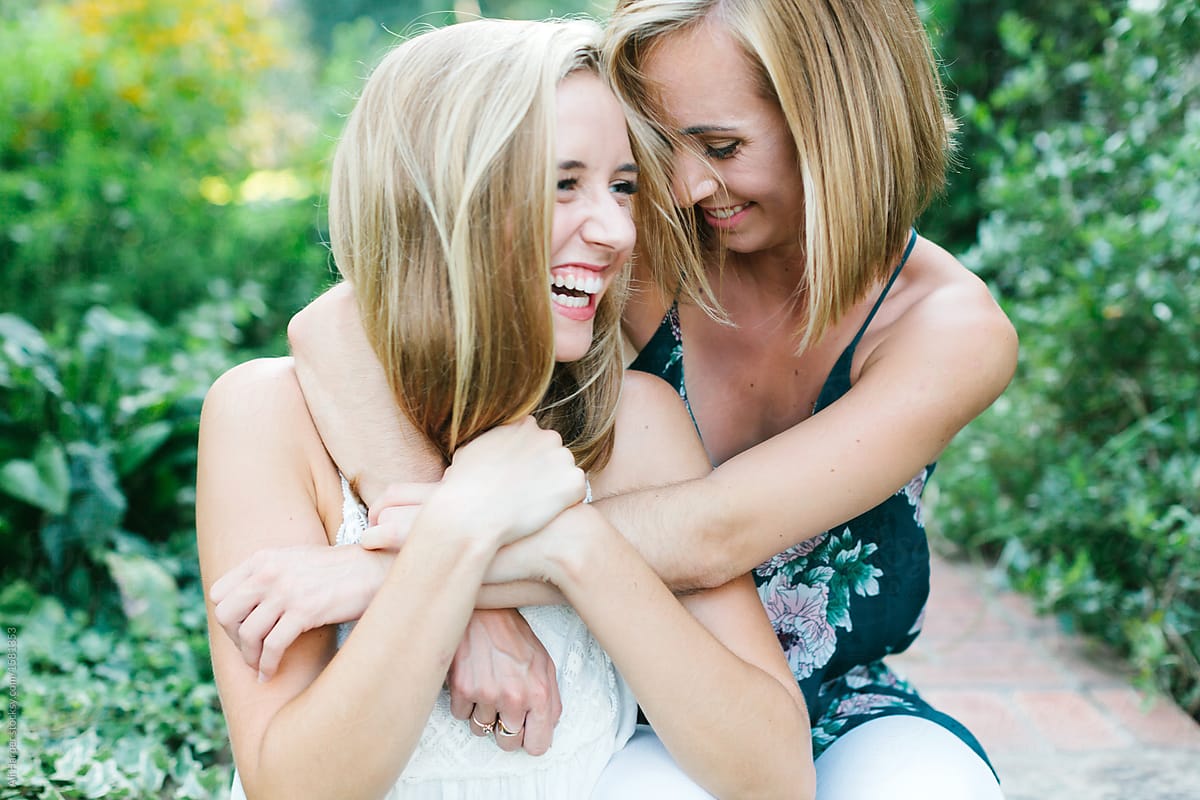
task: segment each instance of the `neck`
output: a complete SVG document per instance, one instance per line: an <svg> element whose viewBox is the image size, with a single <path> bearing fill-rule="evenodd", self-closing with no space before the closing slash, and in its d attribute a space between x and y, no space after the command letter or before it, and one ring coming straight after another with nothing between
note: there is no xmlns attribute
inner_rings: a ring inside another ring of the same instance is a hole
<svg viewBox="0 0 1200 800"><path fill-rule="evenodd" d="M796 296L797 287L803 282L804 266L803 254L786 253L774 250L746 254L727 252L724 268L717 283L719 299L728 306L731 313L736 313L735 308L751 309L755 316L761 316L764 310L772 309L771 316L793 319L798 315L797 302L802 296Z"/></svg>

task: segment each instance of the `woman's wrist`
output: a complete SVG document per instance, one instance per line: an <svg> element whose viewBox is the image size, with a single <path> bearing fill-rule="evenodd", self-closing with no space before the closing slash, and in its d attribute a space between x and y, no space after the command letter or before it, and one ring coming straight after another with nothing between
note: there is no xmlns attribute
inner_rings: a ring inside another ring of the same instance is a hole
<svg viewBox="0 0 1200 800"><path fill-rule="evenodd" d="M619 535L592 505L581 504L569 508L557 517L549 528L538 535L552 537L547 550L547 562L546 579L566 594L585 579L594 560L603 555L606 538Z"/></svg>
<svg viewBox="0 0 1200 800"><path fill-rule="evenodd" d="M440 561L439 553L444 550L463 568L471 569L476 567L482 572L494 557L501 544L504 530L468 493L464 495L455 487L443 485L436 490L423 505L413 522L403 548L404 553L412 552L423 563L434 563Z"/></svg>

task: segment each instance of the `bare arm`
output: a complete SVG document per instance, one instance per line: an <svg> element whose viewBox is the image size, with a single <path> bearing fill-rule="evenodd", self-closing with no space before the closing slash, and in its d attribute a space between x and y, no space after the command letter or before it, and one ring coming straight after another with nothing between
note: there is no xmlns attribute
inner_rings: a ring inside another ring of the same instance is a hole
<svg viewBox="0 0 1200 800"><path fill-rule="evenodd" d="M937 457L958 431L995 401L1011 379L1016 364L1017 342L1013 327L978 280L970 275L930 294L905 312L868 356L855 383L843 397L814 416L733 457L700 480L624 494L601 502L602 510L675 589L716 586L747 571L777 553L881 503ZM667 536L671 522L682 526Z"/></svg>
<svg viewBox="0 0 1200 800"><path fill-rule="evenodd" d="M495 472L513 479L512 447L502 447L487 467L464 468L425 505L404 551L392 562L384 582L343 648L335 653L331 627L307 632L289 649L273 679L263 684L222 631L210 602L209 625L214 667L236 760L248 793L260 797L381 797L395 780L419 736L474 605L475 591L494 552L516 528L512 516L496 506L514 487L502 492L480 491L476 476ZM329 465L286 360L245 364L220 379L209 393L202 416L197 487L197 523L200 560L206 591L217 576L262 547L328 543L327 508L340 511L339 499L326 502ZM537 465L538 480L516 488L527 492L546 487L546 470ZM563 474L582 485L567 453ZM489 495L487 518L475 503ZM526 516L534 507L522 506L513 513ZM397 661L396 652L411 654Z"/></svg>
<svg viewBox="0 0 1200 800"><path fill-rule="evenodd" d="M749 575L744 575L721 587L677 599L633 547L600 514L582 506L569 511L552 524L569 523L553 578L624 675L659 737L686 773L719 798L812 797L814 782L808 713ZM623 391L614 456L595 487L601 491L618 491L638 482L688 480L707 474L711 468L677 392L659 379L630 372ZM668 536L685 522L666 520Z"/></svg>
<svg viewBox="0 0 1200 800"><path fill-rule="evenodd" d="M843 398L812 417L730 459L706 477L660 488L628 492L599 502L600 508L674 590L719 586L788 547L881 503L934 459L961 428L993 402L1010 380L1016 364L1016 337L1012 327L979 281L955 267L962 275L909 309L870 355L853 387ZM354 315L353 305L327 295L296 319L289 332L299 360L336 364L336 371L370 371L374 356L315 332L343 328ZM366 445L384 434L364 426L329 444L337 462L359 476L367 499L386 481L367 476L396 474L385 454ZM484 602L537 602L516 587L500 598L487 591ZM325 386L344 385L348 377L324 370L318 380ZM391 405L386 394L359 395L360 403ZM927 251L937 246L923 241L917 246ZM315 410L319 426L323 412Z"/></svg>
<svg viewBox="0 0 1200 800"><path fill-rule="evenodd" d="M312 417L335 463L370 507L388 484L401 481L438 481L445 467L440 454L406 418L391 395L386 377L363 332L351 286L343 282L326 291L292 319L287 332L295 357L295 369Z"/></svg>
<svg viewBox="0 0 1200 800"><path fill-rule="evenodd" d="M749 576L744 576L721 587L677 599L634 548L591 506L568 509L540 533L502 549L489 571L500 581L533 576L557 585L616 664L664 744L690 777L719 798L775 797L811 798L814 780L808 716L805 705ZM701 476L711 469L677 393L658 378L631 372L623 390L613 459L594 483L609 490L649 479L684 480Z"/></svg>

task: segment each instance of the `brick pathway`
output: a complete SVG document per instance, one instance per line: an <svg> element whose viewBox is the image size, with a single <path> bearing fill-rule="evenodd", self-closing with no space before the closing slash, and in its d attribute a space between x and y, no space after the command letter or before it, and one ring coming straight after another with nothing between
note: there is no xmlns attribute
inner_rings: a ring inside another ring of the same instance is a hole
<svg viewBox="0 0 1200 800"><path fill-rule="evenodd" d="M1004 588L1001 580L985 568L934 556L930 606L921 636L908 652L888 660L936 706L958 718L978 736L998 770L1008 800L1200 800L1200 726L1166 698L1144 695L1131 685L1131 675L1094 643L1062 632L1055 619L1036 615L1029 600Z"/></svg>

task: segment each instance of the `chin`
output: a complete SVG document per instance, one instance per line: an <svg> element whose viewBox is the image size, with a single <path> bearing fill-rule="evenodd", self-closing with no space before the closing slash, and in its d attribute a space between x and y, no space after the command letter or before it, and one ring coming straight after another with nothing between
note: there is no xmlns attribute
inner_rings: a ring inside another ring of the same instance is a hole
<svg viewBox="0 0 1200 800"><path fill-rule="evenodd" d="M556 341L555 354L555 360L559 363L568 363L580 360L584 357L590 348L592 343L590 337L585 340L581 338L577 340L573 338L567 342L561 339Z"/></svg>
<svg viewBox="0 0 1200 800"><path fill-rule="evenodd" d="M583 347L573 346L561 347L556 348L555 359L556 363L571 363L582 359L586 354L588 350L588 346Z"/></svg>
<svg viewBox="0 0 1200 800"><path fill-rule="evenodd" d="M589 324L583 325L577 323L569 326L575 330L556 330L555 341L555 360L559 363L567 363L577 361L583 358L591 347L593 342L593 326Z"/></svg>

